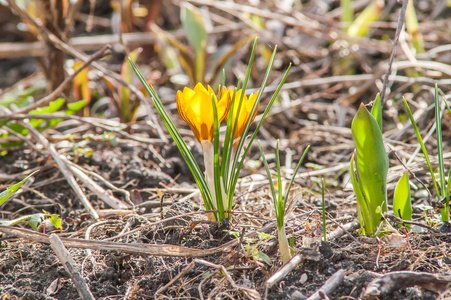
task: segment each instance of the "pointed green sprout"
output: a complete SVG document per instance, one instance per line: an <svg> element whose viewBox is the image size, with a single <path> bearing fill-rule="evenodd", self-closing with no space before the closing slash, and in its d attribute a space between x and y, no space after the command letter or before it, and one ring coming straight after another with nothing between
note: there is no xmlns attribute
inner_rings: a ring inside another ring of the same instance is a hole
<svg viewBox="0 0 451 300"><path fill-rule="evenodd" d="M291 257L291 253L286 235L284 218L285 218L286 205L292 185L294 181L296 175L310 147L310 145L306 148L294 171L293 175L286 190L283 196L283 188L280 169L279 146L279 142L277 139L276 150L276 156L277 178L277 185L278 189L276 191L272 177L271 171L270 169L260 142L258 142L261 155L266 171L268 178L276 214L278 233L279 250L283 263L286 263Z"/></svg>
<svg viewBox="0 0 451 300"><path fill-rule="evenodd" d="M347 31L348 35L354 37L365 37L368 33L370 29L374 22L378 20L383 10L384 6L384 0L373 0L360 14L355 20L349 27Z"/></svg>
<svg viewBox="0 0 451 300"><path fill-rule="evenodd" d="M384 147L381 128L374 116L370 114L363 104L361 104L357 113L353 120L351 127L356 150L351 160L351 179L357 199L358 207L359 221L361 222L366 234L374 235L381 222L382 214L387 211L386 181L389 164L388 157ZM354 161L356 165L356 172L354 175ZM380 109L376 109L375 112Z"/></svg>
<svg viewBox="0 0 451 300"><path fill-rule="evenodd" d="M200 190L206 210L217 208L218 212L215 215L216 220L220 220L224 217L226 212L232 210L232 202L240 171L244 163L245 158L263 122L287 77L290 67L286 71L280 83L268 104L259 122L245 147L245 143L253 118L249 118L244 128L243 134L235 146L236 140L232 139L235 135L236 123L232 124L233 118L228 118L225 140L222 149L222 154L221 156L218 115L216 104L214 98L212 98L214 119L213 157L214 173L214 191L210 190L206 180L202 172L189 149L174 124L167 114L162 103L153 87L148 84L131 59L129 62L151 97L157 111L175 142L190 170ZM252 116L256 113L269 77L274 61L277 48L275 48L265 75L250 115ZM238 85L236 90L241 89L242 90L238 105L238 115L241 111L240 109L244 98L246 86L249 78L257 44L257 40L255 40L252 50L247 72L242 88ZM221 87L216 98L220 100ZM214 198L217 203L212 203ZM233 107L229 110L233 112ZM229 213L227 217L232 217Z"/></svg>
<svg viewBox="0 0 451 300"><path fill-rule="evenodd" d="M393 207L394 215L405 220L410 221L412 217L412 213L411 194L408 173L407 169L403 175L398 182L395 189L393 201ZM405 227L410 228L409 223ZM399 226L403 226L400 223Z"/></svg>
<svg viewBox="0 0 451 300"><path fill-rule="evenodd" d="M340 7L342 10L341 18L341 22L344 24L343 31L346 32L348 31L349 25L354 19L354 13L352 7L352 0L340 0Z"/></svg>

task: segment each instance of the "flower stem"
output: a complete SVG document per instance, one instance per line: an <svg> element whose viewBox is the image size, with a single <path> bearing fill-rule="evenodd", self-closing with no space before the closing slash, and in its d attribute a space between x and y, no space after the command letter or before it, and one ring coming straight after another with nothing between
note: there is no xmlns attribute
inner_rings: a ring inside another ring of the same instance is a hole
<svg viewBox="0 0 451 300"><path fill-rule="evenodd" d="M206 207L206 209L215 209L217 208L215 188L214 179L214 147L212 143L208 140L203 140L201 143L203 151L205 168L205 178L209 189L211 194L213 207ZM206 214L210 220L215 220L213 213Z"/></svg>
<svg viewBox="0 0 451 300"><path fill-rule="evenodd" d="M286 235L285 228L285 226L280 227L282 228L278 228L278 234L279 250L282 260L282 261L284 264L290 260L291 258L291 253Z"/></svg>

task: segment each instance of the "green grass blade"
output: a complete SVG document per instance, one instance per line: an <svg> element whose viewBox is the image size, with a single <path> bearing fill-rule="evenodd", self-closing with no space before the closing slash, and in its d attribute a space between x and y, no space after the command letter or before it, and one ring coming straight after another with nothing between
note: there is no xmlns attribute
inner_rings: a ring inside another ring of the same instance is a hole
<svg viewBox="0 0 451 300"><path fill-rule="evenodd" d="M215 193L217 205L219 220L220 221L225 217L224 210L223 200L222 200L220 172L219 157L219 126L217 110L216 102L214 96L212 96L212 104L214 116L214 177ZM219 100L219 94L218 97Z"/></svg>
<svg viewBox="0 0 451 300"><path fill-rule="evenodd" d="M381 102L380 93L377 93L371 112L371 113L376 120L382 133L383 130L382 125L382 109Z"/></svg>
<svg viewBox="0 0 451 300"><path fill-rule="evenodd" d="M233 139L235 132L236 127L232 129L233 116L232 118L227 118L227 124L225 138L223 148L222 158L221 171L221 175L223 179L227 195L228 194L229 182L229 176L230 160L232 159L233 145ZM234 108L235 104L236 92L240 84L239 80L237 88L234 89L234 94L232 98L229 113L233 113Z"/></svg>
<svg viewBox="0 0 451 300"><path fill-rule="evenodd" d="M408 114L416 135L421 147L424 156L427 163L428 167L433 183L437 196L438 197L440 197L440 192L436 180L433 169L428 156L427 151L420 133L415 121L413 115L407 102L405 98L403 96L403 100Z"/></svg>
<svg viewBox="0 0 451 300"><path fill-rule="evenodd" d="M277 140L276 145L276 149L275 156L276 160L277 178L278 192L277 196L278 196L277 200L278 206L279 212L278 210L278 215L283 215L284 213L284 204L285 204L282 194L283 196L283 187L281 177L280 157L279 148L279 140Z"/></svg>
<svg viewBox="0 0 451 300"><path fill-rule="evenodd" d="M445 221L449 221L450 217L449 203L450 197L451 179L451 170L450 168L448 175L448 184L446 189L445 200L445 206L443 210L442 211L442 220Z"/></svg>
<svg viewBox="0 0 451 300"><path fill-rule="evenodd" d="M261 154L262 160L264 164L267 175L269 182L270 187L274 205L276 209L276 215L277 213L277 203L276 198L277 200L274 184L272 178L271 172L267 161L263 150L261 145L260 141L258 141L259 149Z"/></svg>
<svg viewBox="0 0 451 300"><path fill-rule="evenodd" d="M289 195L290 191L296 175L307 153L310 147L310 145L308 145L304 151L304 152L299 161L295 169L292 177L290 181L284 197L285 205Z"/></svg>
<svg viewBox="0 0 451 300"><path fill-rule="evenodd" d="M348 31L349 26L354 19L354 13L352 7L352 0L341 0L340 2L340 6L342 10L341 21L341 22L345 23L345 27L343 27L343 31L346 32Z"/></svg>
<svg viewBox="0 0 451 300"><path fill-rule="evenodd" d="M290 64L281 81L277 89L274 93L272 98L268 104L262 116L260 121L257 126L250 139L248 145L244 151L243 156L235 170L235 165L232 166L233 170L232 175L230 186L230 190L234 190L238 180L239 173L244 163L244 159L250 149L252 143L256 137L259 130L269 111L285 81L288 75L288 73L292 65ZM259 97L263 93L262 89L259 93ZM232 201L231 197L229 197L229 201Z"/></svg>
<svg viewBox="0 0 451 300"><path fill-rule="evenodd" d="M233 128L231 135L232 145L235 134L238 122L242 104L245 94L248 80L250 76L251 69L254 58L257 45L257 38L256 38L253 45L250 58L248 63L248 67L246 75L243 84L242 91L239 102L238 107L238 111ZM246 136L248 132L252 119L253 118L249 118L241 137L236 148L236 154L233 158L232 165L232 177L237 176L240 169L236 169L239 157L245 141ZM252 110L250 116L253 116L258 106L261 96L259 94L255 102ZM267 75L270 68L268 66Z"/></svg>
<svg viewBox="0 0 451 300"><path fill-rule="evenodd" d="M189 168L199 188L204 201L205 206L207 210L213 208L212 198L207 184L203 174L193 156L191 152L183 140L181 136L173 123L167 114L162 103L153 87L150 86L142 75L137 68L133 61L129 60L135 72L142 83L145 87L151 98L160 116L183 157Z"/></svg>
<svg viewBox="0 0 451 300"><path fill-rule="evenodd" d="M37 170L36 170L26 177L21 181L7 188L7 189L0 193L0 205L1 205L15 193L29 178L37 172L39 171Z"/></svg>
<svg viewBox="0 0 451 300"><path fill-rule="evenodd" d="M441 194L439 195L440 199L444 197L445 191L445 176L444 167L443 154L442 135L441 118L440 101L438 93L438 87L436 83L435 88L434 98L435 104L435 113L436 129L437 151L439 170L440 188Z"/></svg>

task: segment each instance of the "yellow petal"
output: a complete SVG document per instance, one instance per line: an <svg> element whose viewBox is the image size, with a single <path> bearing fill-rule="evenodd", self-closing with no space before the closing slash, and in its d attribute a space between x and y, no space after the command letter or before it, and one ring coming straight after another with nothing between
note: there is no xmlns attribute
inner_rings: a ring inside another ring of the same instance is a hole
<svg viewBox="0 0 451 300"><path fill-rule="evenodd" d="M232 123L233 125L237 123L235 131L234 139L240 138L244 131L246 125L250 117L251 112L257 98L258 92L249 96L249 98L244 95L240 109L238 120L236 123L236 120L238 113L239 106L242 90L238 90L235 94L234 106L232 116L233 116ZM252 117L252 123L258 111L258 106L257 109ZM229 93L233 96L234 91L230 90L229 89Z"/></svg>
<svg viewBox="0 0 451 300"><path fill-rule="evenodd" d="M192 90L188 88L184 88L183 92L179 91L177 93L177 108L179 113L183 120L189 124L196 138L200 143L204 140L212 141L214 137L214 115L213 111L212 96L217 105L218 117L219 124L227 115L230 107L231 97L230 99L230 93L224 88L222 89L219 102L217 99L213 90L210 86L204 87L200 82Z"/></svg>

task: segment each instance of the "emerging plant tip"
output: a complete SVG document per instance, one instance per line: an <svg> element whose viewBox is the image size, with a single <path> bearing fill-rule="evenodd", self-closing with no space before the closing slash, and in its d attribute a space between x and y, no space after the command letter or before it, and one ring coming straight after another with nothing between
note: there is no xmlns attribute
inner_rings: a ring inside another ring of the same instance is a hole
<svg viewBox="0 0 451 300"><path fill-rule="evenodd" d="M237 126L235 130L234 140L241 137L248 121L251 116L252 110L255 103L257 99L258 92L252 94L248 97L244 94L241 106L240 108L239 105L242 93L241 89L237 91L235 95L233 90L229 89L229 94L231 95L231 99L234 99L232 125L234 125L238 116ZM257 107L250 123L252 123L255 118L258 111L258 105ZM226 118L227 122L230 116L230 112Z"/></svg>
<svg viewBox="0 0 451 300"><path fill-rule="evenodd" d="M207 90L201 83L199 83L192 89L185 87L183 92L179 91L177 93L177 110L182 119L189 124L197 140L200 144L204 140L212 141L214 136L214 114L212 100L213 97L217 106L218 124L227 116L230 107L231 99L229 91L223 87L221 93L219 101L214 92L210 86L207 86Z"/></svg>

